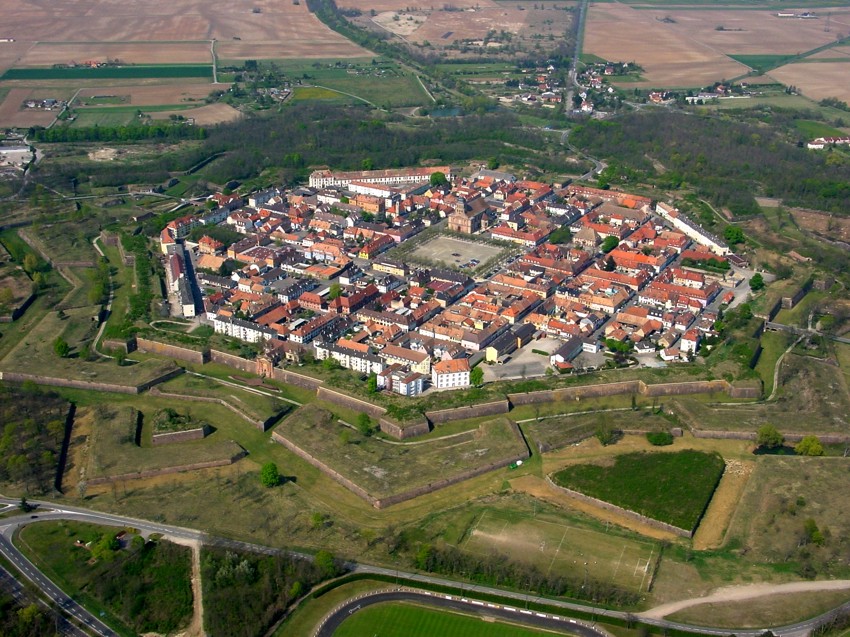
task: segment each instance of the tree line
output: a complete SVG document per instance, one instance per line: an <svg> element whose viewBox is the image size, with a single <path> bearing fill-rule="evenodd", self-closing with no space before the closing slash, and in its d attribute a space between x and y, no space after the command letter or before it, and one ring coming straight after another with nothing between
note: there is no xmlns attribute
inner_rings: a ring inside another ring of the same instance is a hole
<svg viewBox="0 0 850 637"><path fill-rule="evenodd" d="M49 128L34 127L29 130L29 137L35 141L48 143L69 142L90 142L107 141L124 142L146 140L163 140L174 141L186 139L202 139L206 137L206 130L201 127L163 122L165 123L135 124L119 126L100 126L86 127L56 126Z"/></svg>
<svg viewBox="0 0 850 637"><path fill-rule="evenodd" d="M623 169L609 171L609 184L615 185L621 172L625 183L632 183L637 180L668 188L692 187L702 196L740 216L760 213L754 195L781 198L787 204L840 213L850 209L850 185L846 178L846 167L828 160L828 154L811 152L798 146L776 130L750 123L683 113L630 113L615 121L592 121L575 128L570 141L590 154L611 159ZM664 167L660 169L653 164L653 158Z"/></svg>

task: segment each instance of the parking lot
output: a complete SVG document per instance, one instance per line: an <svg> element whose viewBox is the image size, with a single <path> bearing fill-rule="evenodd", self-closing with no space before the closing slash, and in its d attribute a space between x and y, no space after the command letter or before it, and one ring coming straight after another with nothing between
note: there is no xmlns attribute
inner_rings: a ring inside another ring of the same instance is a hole
<svg viewBox="0 0 850 637"><path fill-rule="evenodd" d="M484 380L489 381L536 377L543 376L549 364L549 357L533 352L532 350L544 351L550 353L556 351L564 342L553 338L544 338L533 341L521 349L512 353L510 360L503 364L484 365Z"/></svg>

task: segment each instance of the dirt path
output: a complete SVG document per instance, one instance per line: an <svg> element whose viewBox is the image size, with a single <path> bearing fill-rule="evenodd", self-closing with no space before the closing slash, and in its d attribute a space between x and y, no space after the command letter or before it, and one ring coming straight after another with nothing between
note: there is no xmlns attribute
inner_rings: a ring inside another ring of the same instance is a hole
<svg viewBox="0 0 850 637"><path fill-rule="evenodd" d="M693 539L693 547L697 550L704 550L719 547L723 541L730 522L754 468L754 463L750 462L728 459L723 476L712 498L705 515L699 525Z"/></svg>
<svg viewBox="0 0 850 637"><path fill-rule="evenodd" d="M642 617L659 619L683 609L708 603L727 602L735 602L778 594L840 590L850 589L850 580L833 580L831 581L797 582L782 584L759 584L723 587L716 590L707 596L673 602L661 605L639 614Z"/></svg>
<svg viewBox="0 0 850 637"><path fill-rule="evenodd" d="M188 627L180 634L186 637L206 637L203 627L203 603L200 564L200 553L202 545L200 541L183 539L167 536L168 540L174 543L189 547L192 549L192 575L191 579L193 595L193 601L194 609L193 616Z"/></svg>

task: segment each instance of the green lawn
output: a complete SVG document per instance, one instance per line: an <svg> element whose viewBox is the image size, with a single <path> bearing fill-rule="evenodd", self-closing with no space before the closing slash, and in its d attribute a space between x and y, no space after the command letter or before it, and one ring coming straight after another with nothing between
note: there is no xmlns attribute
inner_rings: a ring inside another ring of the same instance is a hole
<svg viewBox="0 0 850 637"><path fill-rule="evenodd" d="M616 457L613 464L582 464L570 466L554 474L553 479L557 484L687 530L694 530L708 505L725 468L724 460L717 453L711 454L690 450L668 453L632 453Z"/></svg>
<svg viewBox="0 0 850 637"><path fill-rule="evenodd" d="M743 64L760 72L764 72L777 67L796 57L795 55L771 55L767 54L747 55L742 55L728 55L733 59Z"/></svg>
<svg viewBox="0 0 850 637"><path fill-rule="evenodd" d="M431 637L439 635L450 637L535 637L552 633L548 631L536 630L489 619L432 609L408 603L382 603L360 610L344 622L334 633L334 637L364 637L370 635L376 635L380 637Z"/></svg>
<svg viewBox="0 0 850 637"><path fill-rule="evenodd" d="M809 120L797 119L794 123L796 128L805 135L810 138L833 136L838 137L845 135L845 132L822 122Z"/></svg>

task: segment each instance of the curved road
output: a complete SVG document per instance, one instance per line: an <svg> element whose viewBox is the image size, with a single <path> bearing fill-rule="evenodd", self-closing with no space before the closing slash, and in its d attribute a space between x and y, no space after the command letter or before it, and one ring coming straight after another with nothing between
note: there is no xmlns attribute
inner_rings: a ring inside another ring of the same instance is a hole
<svg viewBox="0 0 850 637"><path fill-rule="evenodd" d="M483 617L493 617L511 622L543 628L563 634L578 635L582 637L610 637L605 631L599 630L577 620L504 605L483 602L467 598L410 589L399 589L366 594L351 600L336 608L332 614L325 618L318 630L314 633L315 637L331 637L339 627L350 615L366 607L385 602L398 601L410 601L468 614L473 613Z"/></svg>
<svg viewBox="0 0 850 637"><path fill-rule="evenodd" d="M256 544L207 535L201 531L134 518L89 510L79 507L42 501L30 501L40 509L31 514L0 519L0 552L62 608L81 620L93 634L110 637L115 633L64 593L37 569L11 542L17 528L37 520L71 520L111 526L136 528L143 534L158 533L168 537L200 541L207 544L244 551L271 555L284 553L305 559L313 559L310 555ZM727 637L730 633L729 629L720 629L640 616L635 613L597 608L590 605L554 599L536 597L529 594L477 585L465 585L455 581L433 576L368 565L348 563L351 572L383 575L431 585L454 587L463 586L468 595L478 593L516 600L517 609L532 600L566 612L573 611L592 612L600 622L605 617L642 622L663 628ZM833 616L836 610L850 611L850 602L836 609L799 623L771 629L775 635L796 637L809 634L825 618ZM760 637L765 629L734 630L737 637ZM526 613L516 610L510 617L516 621L523 621L529 617ZM0 505L17 505L20 500L0 497ZM599 637L598 632L583 637ZM479 605L470 600L469 605Z"/></svg>

